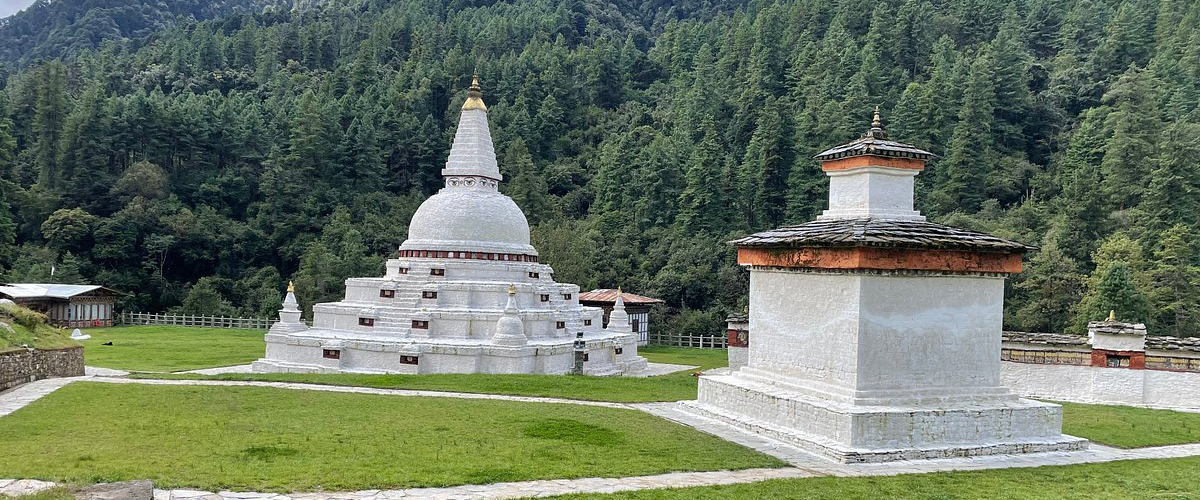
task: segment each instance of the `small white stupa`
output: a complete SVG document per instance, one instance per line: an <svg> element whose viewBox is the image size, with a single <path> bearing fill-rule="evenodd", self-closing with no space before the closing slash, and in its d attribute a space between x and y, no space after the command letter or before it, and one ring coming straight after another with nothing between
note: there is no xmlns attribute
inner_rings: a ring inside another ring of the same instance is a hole
<svg viewBox="0 0 1200 500"><path fill-rule="evenodd" d="M601 376L644 371L647 361L637 355L637 339L626 321L602 328L602 309L579 305L579 286L554 282L552 267L541 263L531 241L528 221L514 201L497 190L501 180L478 80L473 79L443 174L445 187L422 203L410 222L408 239L400 245L400 258L387 260L385 276L347 279L345 298L339 302L315 304L312 328L303 323L290 285L279 320L266 335L266 356L254 363L255 371L399 373L568 373L574 371ZM576 357L576 340L582 340L583 352ZM576 358L583 362L577 371Z"/></svg>

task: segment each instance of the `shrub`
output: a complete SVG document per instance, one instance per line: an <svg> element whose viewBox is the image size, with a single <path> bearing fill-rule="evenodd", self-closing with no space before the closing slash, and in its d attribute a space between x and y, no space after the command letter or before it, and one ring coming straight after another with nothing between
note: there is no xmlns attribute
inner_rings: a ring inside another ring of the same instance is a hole
<svg viewBox="0 0 1200 500"><path fill-rule="evenodd" d="M34 329L41 325L45 325L48 319L46 315L18 305L9 303L4 303L0 305L0 311L18 324L30 329Z"/></svg>

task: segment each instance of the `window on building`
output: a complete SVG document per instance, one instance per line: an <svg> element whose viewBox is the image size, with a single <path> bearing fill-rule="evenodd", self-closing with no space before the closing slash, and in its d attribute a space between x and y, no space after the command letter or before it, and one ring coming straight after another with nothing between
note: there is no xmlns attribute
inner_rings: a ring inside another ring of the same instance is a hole
<svg viewBox="0 0 1200 500"><path fill-rule="evenodd" d="M563 294L563 299L566 300L571 300L572 298L572 294Z"/></svg>
<svg viewBox="0 0 1200 500"><path fill-rule="evenodd" d="M541 275L537 272L529 272L528 274L529 278L537 279Z"/></svg>
<svg viewBox="0 0 1200 500"><path fill-rule="evenodd" d="M592 324L592 320L590 319L585 319L583 322L585 326L591 326Z"/></svg>
<svg viewBox="0 0 1200 500"><path fill-rule="evenodd" d="M445 269L435 268L430 270L430 275L433 276L444 276L445 274Z"/></svg>
<svg viewBox="0 0 1200 500"><path fill-rule="evenodd" d="M434 291L423 291L422 294L422 298L427 299L436 299L438 295L438 292Z"/></svg>
<svg viewBox="0 0 1200 500"><path fill-rule="evenodd" d="M616 347L614 351L616 355L621 355L623 352L623 348L621 347Z"/></svg>
<svg viewBox="0 0 1200 500"><path fill-rule="evenodd" d="M328 359L340 359L340 350L334 349L323 349L323 358Z"/></svg>
<svg viewBox="0 0 1200 500"><path fill-rule="evenodd" d="M640 332L641 331L640 327L640 323L641 323L639 318L633 318L631 322L632 331L636 332Z"/></svg>
<svg viewBox="0 0 1200 500"><path fill-rule="evenodd" d="M543 302L549 302L550 300L550 295L548 294L541 294L540 297L540 301Z"/></svg>
<svg viewBox="0 0 1200 500"><path fill-rule="evenodd" d="M1122 367L1126 368L1130 366L1130 357L1126 356L1108 355L1106 361L1106 367Z"/></svg>
<svg viewBox="0 0 1200 500"><path fill-rule="evenodd" d="M398 268L398 273L401 274L408 274L409 269L406 267L400 267L402 268Z"/></svg>
<svg viewBox="0 0 1200 500"><path fill-rule="evenodd" d="M400 363L405 364L415 365L419 364L419 356L401 356Z"/></svg>
<svg viewBox="0 0 1200 500"><path fill-rule="evenodd" d="M387 289L381 289L379 292L379 296L383 298L394 298L395 294L395 290Z"/></svg>
<svg viewBox="0 0 1200 500"><path fill-rule="evenodd" d="M373 327L375 319L371 318L366 318L360 317L357 323L361 326Z"/></svg>
<svg viewBox="0 0 1200 500"><path fill-rule="evenodd" d="M556 328L559 329L564 329L565 327L565 322L561 321L557 321L556 324Z"/></svg>
<svg viewBox="0 0 1200 500"><path fill-rule="evenodd" d="M429 322L421 320L412 320L411 328L416 329L429 329Z"/></svg>

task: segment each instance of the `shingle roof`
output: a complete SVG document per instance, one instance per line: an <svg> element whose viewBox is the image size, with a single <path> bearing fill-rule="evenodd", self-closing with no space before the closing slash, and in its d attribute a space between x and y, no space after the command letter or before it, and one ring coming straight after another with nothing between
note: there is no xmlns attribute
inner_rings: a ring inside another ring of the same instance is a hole
<svg viewBox="0 0 1200 500"><path fill-rule="evenodd" d="M117 294L125 294L97 285L44 284L38 283L13 283L0 286L0 294L14 298L31 298L44 297L65 299L85 293L101 289Z"/></svg>
<svg viewBox="0 0 1200 500"><path fill-rule="evenodd" d="M587 292L583 292L578 295L581 302L596 302L615 303L617 295L617 289L597 289ZM662 303L665 301L658 299L625 292L620 292L625 304L653 304Z"/></svg>
<svg viewBox="0 0 1200 500"><path fill-rule="evenodd" d="M865 218L850 219L819 219L803 224L783 227L753 234L745 237L729 241L730 245L757 247L860 247L864 246L929 249L969 250L1004 252L1023 252L1033 247L987 234L925 221Z"/></svg>
<svg viewBox="0 0 1200 500"><path fill-rule="evenodd" d="M814 156L818 160L829 160L839 158L857 156L870 154L880 156L929 159L936 155L912 145L890 140L867 136L839 146L828 149Z"/></svg>

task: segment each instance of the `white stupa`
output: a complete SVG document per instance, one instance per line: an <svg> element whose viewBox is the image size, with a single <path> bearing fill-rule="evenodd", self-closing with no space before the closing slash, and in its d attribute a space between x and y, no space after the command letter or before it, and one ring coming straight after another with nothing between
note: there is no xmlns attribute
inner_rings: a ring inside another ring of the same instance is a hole
<svg viewBox="0 0 1200 500"><path fill-rule="evenodd" d="M598 376L644 371L646 360L637 355L637 339L626 323L614 322L602 329L602 310L578 304L578 285L554 283L552 267L538 262L538 253L531 244L527 219L514 201L497 190L501 178L489 131L486 108L476 79L472 82L443 174L445 187L422 203L409 224L409 238L400 245L400 258L387 260L385 277L348 278L343 301L315 305L313 327L304 326L290 287L279 319L266 335L266 356L253 364L256 371L398 373L534 373L559 374L577 371Z"/></svg>

